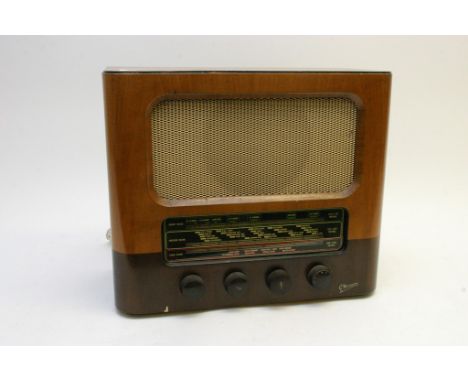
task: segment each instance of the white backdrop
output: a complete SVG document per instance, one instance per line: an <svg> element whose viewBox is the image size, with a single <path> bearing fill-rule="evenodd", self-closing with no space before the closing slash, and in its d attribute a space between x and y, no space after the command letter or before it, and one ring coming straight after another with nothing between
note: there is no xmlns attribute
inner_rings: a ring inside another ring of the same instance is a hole
<svg viewBox="0 0 468 382"><path fill-rule="evenodd" d="M468 344L468 251L466 243L468 228L468 37L0 37L0 310L0 344ZM104 238L109 221L101 72L106 66L339 68L393 71L393 83L378 283L376 293L368 298L226 310L135 319L122 316L114 308L112 283L111 248Z"/></svg>

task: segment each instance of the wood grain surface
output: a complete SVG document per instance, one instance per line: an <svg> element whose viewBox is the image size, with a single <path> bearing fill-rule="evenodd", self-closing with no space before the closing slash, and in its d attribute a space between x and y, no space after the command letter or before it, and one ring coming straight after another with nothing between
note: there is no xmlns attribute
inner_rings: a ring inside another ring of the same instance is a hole
<svg viewBox="0 0 468 382"><path fill-rule="evenodd" d="M297 210L336 207L345 207L349 213L348 240L357 240L379 237L384 174L384 166L391 77L389 72L224 72L219 71L193 72L110 72L103 73L104 84L109 182L113 250L129 255L161 252L161 223L166 217L273 211ZM358 106L358 117L355 171L355 180L351 187L342 193L293 196L238 197L175 201L164 200L155 194L152 184L151 110L156 103L168 98L230 98L292 96L349 96Z"/></svg>

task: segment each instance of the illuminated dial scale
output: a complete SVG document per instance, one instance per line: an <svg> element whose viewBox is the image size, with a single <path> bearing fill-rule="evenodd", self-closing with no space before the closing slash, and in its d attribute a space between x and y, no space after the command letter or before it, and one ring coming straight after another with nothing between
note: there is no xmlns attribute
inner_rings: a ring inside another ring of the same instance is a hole
<svg viewBox="0 0 468 382"><path fill-rule="evenodd" d="M343 237L345 213L344 209L327 209L323 210L296 211L290 212L191 217L183 218L168 218L163 225L164 251L166 260L170 262L219 259L219 258L256 257L292 254L304 254L339 250L343 245Z"/></svg>

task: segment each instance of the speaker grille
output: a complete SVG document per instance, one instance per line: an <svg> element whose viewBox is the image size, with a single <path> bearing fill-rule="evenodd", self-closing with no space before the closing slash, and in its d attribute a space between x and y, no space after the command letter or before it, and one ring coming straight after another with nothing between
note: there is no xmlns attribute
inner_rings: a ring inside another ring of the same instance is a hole
<svg viewBox="0 0 468 382"><path fill-rule="evenodd" d="M152 111L152 134L153 186L158 195L167 199L188 199L226 197L318 194L344 191L353 182L357 110L356 105L347 98L330 97L308 98L215 99L167 100L157 104Z"/></svg>

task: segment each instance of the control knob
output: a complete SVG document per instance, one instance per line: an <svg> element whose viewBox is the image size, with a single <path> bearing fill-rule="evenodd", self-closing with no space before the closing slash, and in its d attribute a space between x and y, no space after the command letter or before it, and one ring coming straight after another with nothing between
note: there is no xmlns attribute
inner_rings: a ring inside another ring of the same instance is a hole
<svg viewBox="0 0 468 382"><path fill-rule="evenodd" d="M272 292L276 294L284 294L290 289L291 285L291 279L289 275L283 268L278 268L273 270L267 274L266 281L267 285Z"/></svg>
<svg viewBox="0 0 468 382"><path fill-rule="evenodd" d="M319 264L312 267L307 274L307 278L310 284L314 287L318 289L324 290L329 288L331 284L332 279L332 275L330 269L324 265Z"/></svg>
<svg viewBox="0 0 468 382"><path fill-rule="evenodd" d="M226 290L231 296L236 297L242 296L246 293L248 288L247 277L244 273L239 271L229 273L224 280L224 286Z"/></svg>
<svg viewBox="0 0 468 382"><path fill-rule="evenodd" d="M204 294L205 290L205 286L203 280L199 275L193 274L189 274L182 278L180 282L180 289L182 294L190 298L199 298Z"/></svg>

